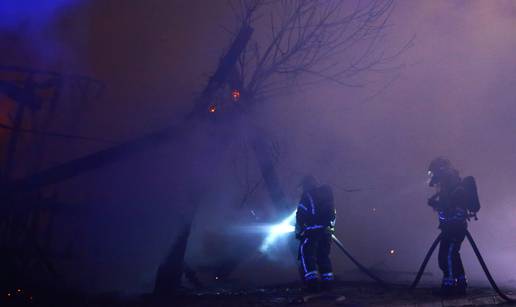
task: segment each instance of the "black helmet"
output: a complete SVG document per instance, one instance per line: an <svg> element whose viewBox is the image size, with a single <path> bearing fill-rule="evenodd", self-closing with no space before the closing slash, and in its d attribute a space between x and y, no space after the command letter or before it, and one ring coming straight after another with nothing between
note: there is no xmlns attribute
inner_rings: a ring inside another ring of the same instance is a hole
<svg viewBox="0 0 516 307"><path fill-rule="evenodd" d="M445 177L449 174L454 171L451 162L447 159L443 157L437 157L431 161L428 167L428 175L430 178L429 182L429 186L433 186L437 183L442 182Z"/></svg>
<svg viewBox="0 0 516 307"><path fill-rule="evenodd" d="M303 177L299 185L301 188L302 186L303 191L308 191L313 189L317 187L318 185L318 183L314 176L311 175L307 175Z"/></svg>

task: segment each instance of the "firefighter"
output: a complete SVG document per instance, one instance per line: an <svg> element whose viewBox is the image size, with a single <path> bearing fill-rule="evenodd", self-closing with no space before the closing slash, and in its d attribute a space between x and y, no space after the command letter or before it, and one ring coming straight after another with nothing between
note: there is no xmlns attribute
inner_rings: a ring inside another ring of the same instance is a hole
<svg viewBox="0 0 516 307"><path fill-rule="evenodd" d="M334 278L331 261L329 257L331 247L332 237L335 228L336 212L333 200L333 193L331 188L327 185L319 185L314 177L309 175L304 177L300 184L302 191L301 199L297 208L296 217L296 238L300 241L299 252L300 269L306 288L310 293L321 289L329 289Z"/></svg>
<svg viewBox="0 0 516 307"><path fill-rule="evenodd" d="M441 231L441 238L438 258L439 266L443 273L442 285L439 293L444 296L451 295L461 295L465 294L467 286L467 282L460 254L461 245L466 236L468 215L468 208L466 191L462 183L459 173L446 158L439 157L431 161L428 168L429 182L429 186L434 187L437 191L428 201L428 205L432 207L438 213L439 219L439 228Z"/></svg>

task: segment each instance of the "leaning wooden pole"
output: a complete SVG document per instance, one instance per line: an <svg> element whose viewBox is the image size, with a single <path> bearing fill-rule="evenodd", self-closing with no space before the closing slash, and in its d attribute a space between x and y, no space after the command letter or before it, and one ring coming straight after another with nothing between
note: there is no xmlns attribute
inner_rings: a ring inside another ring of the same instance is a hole
<svg viewBox="0 0 516 307"><path fill-rule="evenodd" d="M230 49L222 59L216 71L209 81L195 105L193 110L189 114L186 119L177 124L101 151L88 155L36 173L28 177L14 181L2 187L0 191L0 197L7 197L14 194L31 191L39 188L58 183L96 169L109 165L138 153L173 140L181 139L182 136L192 128L196 121L207 116L209 104L214 93L227 79L239 56L245 48L252 34L253 30L251 27L244 25L233 42Z"/></svg>

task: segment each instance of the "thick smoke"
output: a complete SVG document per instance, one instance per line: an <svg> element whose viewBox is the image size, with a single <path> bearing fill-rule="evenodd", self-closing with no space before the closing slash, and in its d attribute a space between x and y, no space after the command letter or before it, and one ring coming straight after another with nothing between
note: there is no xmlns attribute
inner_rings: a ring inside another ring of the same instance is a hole
<svg viewBox="0 0 516 307"><path fill-rule="evenodd" d="M364 264L384 273L387 280L411 281L429 246L438 233L435 213L425 203L431 191L426 184L426 166L437 155L447 155L463 174L477 178L482 206L478 221L471 222L470 229L496 279L502 283L514 282L516 194L514 190L516 159L516 127L514 38L515 4L511 1L400 1L392 16L387 49L396 50L415 34L415 45L400 56L400 62L406 65L392 84L390 75L358 89L322 84L285 93L254 110L247 120L262 129L269 140L281 145L277 171L289 205L294 206L299 197L296 185L303 174L311 173L334 188L337 210L337 234L349 250ZM59 186L63 202L73 204L57 229L62 235L56 244L76 256L67 264L76 285L96 291L121 290L131 292L152 291L156 269L166 254L191 205L184 195L193 187L202 198L194 223L186 260L208 284L216 284L217 267L238 257L238 267L228 282L242 287L246 282L260 284L297 280L294 254L287 247L270 257L262 257L258 249L262 241L261 236L235 231L235 227L271 222L275 213L263 184L243 206L242 200L246 187L244 173L253 185L262 179L254 154L241 149L246 123L218 124L191 134L188 145L173 143L77 178ZM63 40L82 51L91 38L91 48L80 54L110 89L106 100L90 109L87 131L115 139L128 139L169 125L191 108L194 93L198 93L218 62L218 56L227 46L229 35L216 26L227 23L230 10L217 4L208 9L208 1L156 1L154 6L135 1L119 8L107 1L96 1L91 18L91 32L84 36L78 22ZM49 26L59 13L81 1L32 1L32 7L13 0L0 2L0 26L7 32L14 31L28 43L39 26ZM338 275L346 281L364 277L335 249L332 255ZM485 279L469 247L465 242L462 255L473 286L483 283ZM435 258L428 264L432 276L425 276L423 282L439 283L440 275Z"/></svg>
<svg viewBox="0 0 516 307"><path fill-rule="evenodd" d="M438 231L436 214L425 203L431 191L426 184L426 166L437 155L447 155L464 175L473 175L477 178L482 205L479 221L472 222L470 229L497 279L504 284L515 277L511 260L516 248L509 242L514 230L514 194L513 189L516 144L511 141L515 130L513 97L515 41L511 37L514 20L498 7L498 2L446 2L406 1L399 4L392 18L394 25L389 29L394 37L387 47L395 50L416 33L415 46L403 53L400 60L406 65L398 79L373 99L365 100L375 88L375 83L360 90L325 84L296 90L275 99L254 110L247 120L258 126L271 141L279 142L281 149L277 170L289 202L294 206L299 196L295 188L301 176L309 172L334 187L338 213L337 234L351 252L366 265L385 273L385 279L409 282ZM118 190L107 189L100 195L108 196L115 204L133 196L125 191L137 191L121 187L142 184L140 198L143 204L149 192L155 195L169 193L170 203L157 199L153 210L145 209L149 217L139 222L146 226L155 220L152 216L170 214L171 222L180 220L174 209L185 206L169 188L180 184L182 178L155 171L166 165L177 173L190 172L185 164L195 164L199 168L190 177L204 180L209 189L203 192L203 200L196 217L187 255L187 262L197 268L208 283L216 283L217 267L238 258L238 266L230 283L242 286L247 282L261 284L297 279L294 255L286 248L280 258L293 260L287 264L261 257L258 250L262 238L232 231L232 225L256 222L249 215L250 209L256 209L258 215L272 216L270 199L263 186L245 206L240 206L243 188L234 171L235 152L242 152L240 147L226 145L242 139L235 131L242 131L244 126L219 123L216 129L221 135L216 141L205 131L191 138L192 143L205 144L204 153L199 153L199 160L177 155L178 148L170 148L170 153L138 160L141 181L131 179L131 163L109 168ZM128 272L127 282L152 284L152 272L164 255L174 233L169 228L167 235L151 230L140 233L154 246L139 254L126 253L124 265L118 265L118 272ZM336 249L332 255L338 276L346 280L364 278ZM462 254L473 285L486 281L466 242ZM111 246L105 240L101 250L108 250L103 257L123 248L134 251L145 247L128 237ZM252 151L247 162L243 153L236 163L249 164L251 185L261 178ZM205 62L205 48L216 49L204 40L205 36L197 33L198 40L190 45ZM429 266L432 276L425 277L424 282L439 283L440 274L434 257ZM164 54L147 62L157 69ZM193 75L209 67L187 67ZM140 263L139 268L125 269L130 260ZM209 22L224 23L222 14ZM202 82L190 84L192 90L202 87ZM185 27L191 26L191 21L184 20Z"/></svg>

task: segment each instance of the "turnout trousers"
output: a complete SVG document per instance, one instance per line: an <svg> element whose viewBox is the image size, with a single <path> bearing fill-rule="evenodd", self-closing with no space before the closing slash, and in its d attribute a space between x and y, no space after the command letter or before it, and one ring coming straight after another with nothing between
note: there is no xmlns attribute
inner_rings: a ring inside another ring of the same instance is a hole
<svg viewBox="0 0 516 307"><path fill-rule="evenodd" d="M465 238L466 234L466 227L461 225L442 225L445 227L441 227L442 237L440 244L438 258L439 266L443 273L443 287L451 287L460 286L466 283L465 274L460 254L461 245Z"/></svg>
<svg viewBox="0 0 516 307"><path fill-rule="evenodd" d="M319 229L317 230L309 231L306 235L302 237L300 241L298 258L300 263L300 271L302 274L304 281L307 283L315 282L319 280L326 281L332 281L333 279L332 265L329 256L331 248L331 234L327 231L323 229Z"/></svg>

